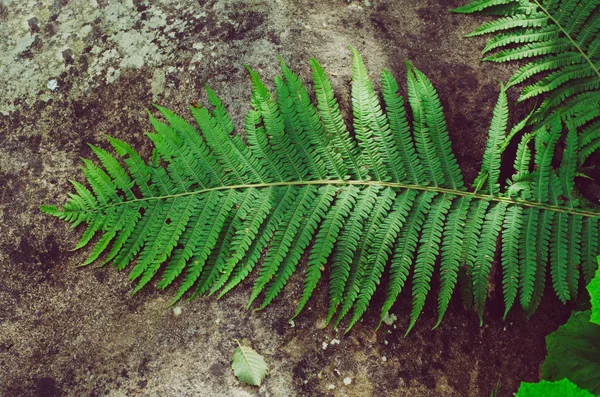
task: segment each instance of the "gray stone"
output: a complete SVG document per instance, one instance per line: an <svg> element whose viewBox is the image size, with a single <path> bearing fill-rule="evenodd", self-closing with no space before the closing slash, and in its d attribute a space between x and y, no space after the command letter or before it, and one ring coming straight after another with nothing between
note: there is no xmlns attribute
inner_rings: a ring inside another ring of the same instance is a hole
<svg viewBox="0 0 600 397"><path fill-rule="evenodd" d="M152 148L143 134L150 129L145 112L154 101L190 118L187 108L192 100L203 100L202 85L208 82L227 104L239 131L249 106L250 84L243 64L249 65L270 81L278 74L277 55L281 55L307 82L310 76L307 60L314 55L331 74L343 110L349 111L350 44L360 50L374 78L387 66L403 81L405 58L428 75L439 89L457 157L468 180L473 180L480 161L500 80L506 80L515 66L479 63L483 40L462 38L483 19L448 13L462 0L381 1L202 0L198 1L98 0L0 0L0 319L0 396L108 395L113 396L367 396L371 395L472 396L490 395L500 377L500 396L514 392L521 380L534 381L545 352L544 336L567 318L568 310L545 303L529 323L517 308L510 316L515 325L503 331L500 294L493 290L485 327L479 328L475 314L464 312L456 295L440 329L429 331L435 322L435 301L429 300L417 326L407 338L401 337L411 308L408 293L393 310L398 317L397 329L385 325L376 333L378 294L365 320L345 336L328 327L319 330L327 305L327 286L321 285L306 311L289 326L288 322L302 289L301 271L292 278L282 297L262 312L244 311L249 292L248 282L219 301L212 297L181 303L182 316L174 316L168 304L176 289L159 292L149 287L132 297L127 275L108 268L77 268L87 252L70 252L82 231L39 213L39 204L62 204L68 198L70 179L82 181L79 156L92 157L87 142L107 148L105 133L127 141L147 157ZM240 385L229 368L236 339L245 340L269 362L271 370L261 389ZM323 350L321 342L335 338L343 342ZM58 88L50 92L46 84L55 78Z"/></svg>

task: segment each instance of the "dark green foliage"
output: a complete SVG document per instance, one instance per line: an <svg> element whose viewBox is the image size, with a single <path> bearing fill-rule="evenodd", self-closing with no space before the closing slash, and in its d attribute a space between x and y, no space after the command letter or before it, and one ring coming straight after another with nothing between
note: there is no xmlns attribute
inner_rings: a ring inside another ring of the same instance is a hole
<svg viewBox="0 0 600 397"><path fill-rule="evenodd" d="M375 93L360 55L354 51L352 88L353 134L347 127L325 72L316 61L311 59L316 105L296 75L282 62L283 77L275 78L276 99L251 69L252 106L245 120L245 140L233 133L233 125L221 101L207 88L211 108L197 106L190 109L201 131L163 107L157 108L164 121L149 117L155 132L148 135L156 147L154 160L148 165L127 143L108 138L118 157L93 147L102 167L86 159L84 172L91 190L78 183L62 210L46 205L41 210L74 224L87 224L77 248L85 246L96 236L96 244L86 264L103 257L119 269L131 266L130 279L139 281L134 292L156 278L160 289L179 284L175 298L228 292L255 270L256 276L249 303L262 299L261 309L275 299L300 264L305 251L304 290L298 302L297 315L311 298L326 268L329 280L329 307L326 319L337 324L348 315L348 329L361 319L378 288L384 293L383 319L405 287L410 286L414 300L408 330L412 328L423 309L434 279L440 279L438 326L460 278L468 280L465 290L482 318L498 242L502 239L502 279L507 313L517 296L528 313L536 309L544 289L548 258L556 258L549 269L555 291L563 301L575 298L579 276L589 277L597 269L591 252L597 247L599 214L577 195L573 181L580 143L570 132L560 167L554 169L552 161L563 124L557 118L521 140L513 176L506 184L499 181L500 157L506 145L508 104L503 87L494 113L482 167L474 191L468 191L451 148L440 100L428 79L408 63L408 101L413 121L409 123L397 82L387 70L382 73L383 104Z"/></svg>
<svg viewBox="0 0 600 397"><path fill-rule="evenodd" d="M567 323L551 334L546 339L548 354L542 366L543 380L554 381L566 378L582 389L586 389L595 395L600 394L600 326L590 322L591 310L583 312L574 312Z"/></svg>
<svg viewBox="0 0 600 397"><path fill-rule="evenodd" d="M464 13L482 13L499 17L484 24L467 36L494 34L483 51L486 61L501 62L520 60L525 64L509 79L508 86L523 85L519 101L535 98L544 99L529 121L542 124L557 113L565 120L569 120L579 132L580 148L578 161L582 163L594 151L600 147L600 0L475 0L470 3L453 11Z"/></svg>

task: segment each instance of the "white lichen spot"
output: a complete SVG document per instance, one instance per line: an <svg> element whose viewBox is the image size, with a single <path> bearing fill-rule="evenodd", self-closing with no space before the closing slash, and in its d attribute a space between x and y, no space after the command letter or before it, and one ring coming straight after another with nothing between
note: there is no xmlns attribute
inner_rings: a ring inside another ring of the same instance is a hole
<svg viewBox="0 0 600 397"><path fill-rule="evenodd" d="M331 345L338 345L340 344L340 340L336 339L332 339L330 342Z"/></svg>
<svg viewBox="0 0 600 397"><path fill-rule="evenodd" d="M58 87L58 83L56 79L50 79L47 84L47 88L51 90L51 91L55 91Z"/></svg>
<svg viewBox="0 0 600 397"><path fill-rule="evenodd" d="M397 320L397 316L395 314L391 314L387 313L386 314L383 319L383 322L389 326L390 326Z"/></svg>
<svg viewBox="0 0 600 397"><path fill-rule="evenodd" d="M106 77L106 82L107 84L111 84L120 78L120 70L112 67L107 68Z"/></svg>
<svg viewBox="0 0 600 397"><path fill-rule="evenodd" d="M181 307L176 307L174 308L173 309L173 313L175 317L177 317L181 316L182 312L182 311Z"/></svg>
<svg viewBox="0 0 600 397"><path fill-rule="evenodd" d="M384 344L387 345L390 343L386 340L384 340Z"/></svg>
<svg viewBox="0 0 600 397"><path fill-rule="evenodd" d="M345 377L343 381L345 385L350 385L352 381L350 377Z"/></svg>
<svg viewBox="0 0 600 397"><path fill-rule="evenodd" d="M35 41L35 36L28 33L27 35L17 40L16 46L14 47L14 51L15 55L18 55L26 51Z"/></svg>
<svg viewBox="0 0 600 397"><path fill-rule="evenodd" d="M327 349L328 345L328 343L326 342L322 342L322 348L323 350Z"/></svg>
<svg viewBox="0 0 600 397"><path fill-rule="evenodd" d="M328 390L333 390L335 389L335 385L333 384L329 384L328 386Z"/></svg>
<svg viewBox="0 0 600 397"><path fill-rule="evenodd" d="M153 74L151 82L151 91L153 95L153 99L156 100L157 97L164 92L165 88L165 71L161 69L156 69Z"/></svg>
<svg viewBox="0 0 600 397"><path fill-rule="evenodd" d="M382 361L385 362L387 361L387 357L386 356L382 356Z"/></svg>

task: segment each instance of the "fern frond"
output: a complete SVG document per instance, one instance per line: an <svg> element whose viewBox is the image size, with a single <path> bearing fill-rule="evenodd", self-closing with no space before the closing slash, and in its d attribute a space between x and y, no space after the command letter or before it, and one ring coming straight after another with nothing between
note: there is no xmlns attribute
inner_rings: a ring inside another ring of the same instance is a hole
<svg viewBox="0 0 600 397"><path fill-rule="evenodd" d="M303 267L304 286L294 318L309 303L324 271L330 275L327 319L337 325L351 312L345 330L351 329L367 311L380 284L389 272L381 318L386 317L411 276L412 307L407 333L422 313L439 258L438 327L458 283L482 318L498 237L502 233L503 292L507 313L520 291L520 301L529 315L541 302L550 255L553 288L562 301L576 298L580 277L590 278L597 266L594 259L598 247L600 212L577 194L574 182L578 167L599 139L590 122L581 136L575 132L580 125L574 118L568 121L562 160L557 168L552 164L564 124L557 116L523 137L517 151L514 174L505 185L500 183L499 162L508 141L526 126L527 118L508 130L506 93L502 87L494 113L482 166L474 188L467 190L451 146L440 101L430 81L409 63L407 73L408 103L412 114L407 116L397 82L388 70L382 73L383 108L359 54L353 50L353 134L347 127L326 74L316 61L311 60L317 105L313 104L298 76L281 60L282 76L275 79L275 98L251 68L252 94L244 125L245 139L235 133L232 121L218 95L207 87L209 107L195 105L190 109L199 129L163 107L156 107L161 118L149 115L154 132L147 134L155 148L148 164L126 143L109 137L115 155L97 146L90 146L99 161L82 160L87 186L75 181L63 207L42 206L40 210L84 229L76 250L95 242L84 264L110 263L119 270L130 267L129 279L138 281L133 293L156 280L160 290L180 283L173 300L218 292L220 298L257 269L248 305L262 297L261 309L273 301L299 267ZM526 2L479 1L476 8L491 12L507 12L527 7ZM589 92L582 92L581 104L566 111L591 115ZM574 8L571 17L581 19L586 12ZM591 45L587 28L579 31ZM308 249L306 266L299 266Z"/></svg>
<svg viewBox="0 0 600 397"><path fill-rule="evenodd" d="M521 60L527 61L512 77L508 83L508 87L523 83L530 79L543 73L542 77L536 81L531 81L524 86L519 101L541 97L545 98L530 123L540 126L550 120L552 114L561 113L564 120L570 120L574 115L576 127L583 127L587 122L597 120L600 116L600 111L589 112L598 108L600 97L600 3L596 1L566 0L545 1L541 0L526 1L527 6L520 8L517 2L502 2L503 5L485 1L475 0L457 11L467 13L485 12L495 6L506 7L513 12L509 15L486 23L467 36L493 34L483 52L496 51L483 59L487 61L502 62ZM591 101L591 108L587 103L580 95Z"/></svg>
<svg viewBox="0 0 600 397"><path fill-rule="evenodd" d="M541 12L537 12L532 14L519 14L498 19L484 24L472 32L466 35L466 37L473 37L492 33L502 31L519 28L524 28L543 27L547 26L549 19L545 13Z"/></svg>
<svg viewBox="0 0 600 397"><path fill-rule="evenodd" d="M221 271L221 275L211 288L210 294L214 293L225 285L229 280L234 271L239 268L240 263L252 245L252 243L258 234L262 225L269 213L273 205L272 201L274 196L272 187L260 191L252 189L250 200L252 200L249 208L243 208L244 213L241 220L239 227L232 239L229 249L229 255ZM219 297L223 296L222 292Z"/></svg>

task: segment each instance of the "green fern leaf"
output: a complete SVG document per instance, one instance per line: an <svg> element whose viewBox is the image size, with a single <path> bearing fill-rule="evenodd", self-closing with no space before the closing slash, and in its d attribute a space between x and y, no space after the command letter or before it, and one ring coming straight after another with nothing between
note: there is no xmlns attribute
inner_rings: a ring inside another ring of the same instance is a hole
<svg viewBox="0 0 600 397"><path fill-rule="evenodd" d="M444 236L442 244L440 262L440 276L441 282L438 300L438 319L433 329L437 328L441 323L447 309L456 284L460 267L461 250L463 243L465 222L472 200L470 197L460 197L454 201L448 215L448 219L444 227Z"/></svg>
<svg viewBox="0 0 600 397"><path fill-rule="evenodd" d="M430 284L435 262L439 253L444 221L448 211L452 203L452 197L447 197L443 195L436 198L431 206L430 215L423 225L422 234L414 268L412 293L413 299L413 306L410 317L410 323L406 332L407 335L415 324L424 306L425 300L430 288Z"/></svg>
<svg viewBox="0 0 600 397"><path fill-rule="evenodd" d="M519 101L541 97L545 98L529 123L539 126L551 120L553 114L558 113L565 120L571 120L580 131L588 122L600 119L598 107L600 100L600 39L600 3L596 1L566 0L514 2L500 2L475 0L456 11L466 13L480 13L495 14L487 11L504 7L508 14L483 25L467 36L493 34L483 52L493 52L483 60L498 62L521 60L527 62L509 80L508 87L525 83ZM527 81L541 74L542 78L537 81Z"/></svg>
<svg viewBox="0 0 600 397"><path fill-rule="evenodd" d="M361 190L353 186L341 192L333 207L328 211L318 232L315 238L315 243L311 251L307 266L305 283L305 287L298 308L294 317L298 315L310 298L321 276L322 269L333 249L345 220L353 209L357 197ZM357 211L354 213L361 213L361 211ZM341 288L343 291L343 284Z"/></svg>
<svg viewBox="0 0 600 397"><path fill-rule="evenodd" d="M439 258L438 327L458 283L482 318L498 237L502 232L503 291L507 314L520 290L520 302L530 315L541 302L549 256L554 260L550 268L554 290L562 301L576 299L580 278L594 275L600 213L577 192L574 180L583 159L599 139L593 130L577 136L581 120L595 117L589 92L581 92L581 106L566 109L574 114L588 108L579 119L569 119L562 160L557 168L552 164L564 124L557 116L524 135L518 147L514 174L505 185L500 183L499 160L510 139L526 126L528 118L508 130L506 93L502 87L493 117L482 168L474 188L468 191L450 144L440 100L430 81L409 63L407 74L408 104L412 114L407 116L397 82L388 70L382 73L383 108L359 54L353 50L353 132L347 127L326 74L316 61L311 60L316 100L316 106L298 77L281 60L282 76L275 79L276 98L251 68L252 94L244 125L245 139L236 133L232 119L216 94L207 87L209 108L196 104L190 109L199 129L165 108L157 107L160 118L149 115L154 132L147 134L155 148L148 164L126 143L109 137L115 153L90 145L99 162L84 160L82 170L88 185L75 182L62 209L43 205L40 210L84 229L75 249L94 244L83 264L110 263L119 270L130 267L129 279L138 281L133 293L156 280L160 290L179 283L173 300L218 292L221 297L257 270L248 305L262 297L262 309L276 298L298 268L303 268L304 286L294 318L309 303L324 272L330 274L327 322L336 315L336 326L350 313L346 331L352 328L367 311L380 284L387 279L381 319L387 315L411 276L412 304L408 333L422 313ZM498 13L520 12L525 3L479 1L478 9ZM581 19L587 11L572 9L573 17ZM588 42L589 27L579 30ZM307 250L307 266L301 266L301 259Z"/></svg>
<svg viewBox="0 0 600 397"><path fill-rule="evenodd" d="M482 191L494 195L500 194L500 187L499 183L501 158L503 143L505 139L508 120L508 102L504 86L501 86L500 94L496 106L494 110L488 138L480 173L474 182L474 186L486 186Z"/></svg>
<svg viewBox="0 0 600 397"><path fill-rule="evenodd" d="M325 215L326 210L333 200L337 188L329 185L320 188L316 198L303 218L299 227L299 231L289 250L287 255L282 262L276 274L268 288L261 308L266 307L279 293L285 285L287 281L296 269L296 267L304 251L309 244L318 224Z"/></svg>
<svg viewBox="0 0 600 397"><path fill-rule="evenodd" d="M507 210L505 215L502 236L502 261L503 281L502 279L505 308L503 317L505 318L512 307L518 292L519 280L519 259L520 255L519 250L520 248L519 243L521 236L521 232L523 225L523 208L516 206L510 206Z"/></svg>
<svg viewBox="0 0 600 397"><path fill-rule="evenodd" d="M390 280L387 288L386 299L383 305L379 325L388 314L389 310L395 302L398 296L402 290L407 280L414 257L418 241L418 237L425 219L425 215L429 212L432 201L436 194L432 192L426 192L416 197L413 207L407 218L403 228L401 230L391 262L390 269Z"/></svg>
<svg viewBox="0 0 600 397"><path fill-rule="evenodd" d="M365 222L372 208L375 198L375 190L370 188L360 194L352 214L348 219L336 243L336 247L331 270L329 295L330 303L327 318L327 323L331 320L335 313L339 304L343 301L344 290L351 270L351 265L354 258Z"/></svg>
<svg viewBox="0 0 600 397"><path fill-rule="evenodd" d="M489 276L496 249L496 241L500 231L506 209L506 203L498 203L491 208L486 215L477 249L477 255L471 272L473 280L473 285L474 303L480 319L480 324L482 323L483 311L488 292Z"/></svg>

